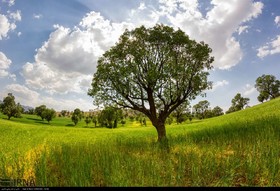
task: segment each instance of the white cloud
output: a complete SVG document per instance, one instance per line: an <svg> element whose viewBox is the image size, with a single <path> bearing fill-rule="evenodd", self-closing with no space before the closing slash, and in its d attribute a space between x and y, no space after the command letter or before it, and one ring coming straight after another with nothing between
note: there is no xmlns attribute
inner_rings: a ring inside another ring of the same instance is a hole
<svg viewBox="0 0 280 191"><path fill-rule="evenodd" d="M213 8L208 11L205 17L201 13L198 8L198 0L187 1L175 0L161 1L161 9L162 13L167 14L167 17L172 24L183 29L192 38L198 41L204 41L210 45L213 50L213 54L215 58L214 66L221 69L227 69L239 63L242 58L242 53L239 42L232 36L237 30L241 24L257 17L262 12L263 4L260 2L254 2L251 0L230 0L226 1L214 0L211 1Z"/></svg>
<svg viewBox="0 0 280 191"><path fill-rule="evenodd" d="M276 26L280 27L280 16L276 16L274 21L276 25Z"/></svg>
<svg viewBox="0 0 280 191"><path fill-rule="evenodd" d="M0 52L0 78L8 76L9 74L8 70L12 61L6 57L6 55L2 52Z"/></svg>
<svg viewBox="0 0 280 191"><path fill-rule="evenodd" d="M238 29L238 33L239 35L243 33L243 32L248 33L248 30L249 26L240 26Z"/></svg>
<svg viewBox="0 0 280 191"><path fill-rule="evenodd" d="M89 102L88 100L82 98L72 99L63 98L63 99L54 98L41 95L38 92L34 91L23 85L17 84L10 84L5 87L4 91L0 93L1 97L6 97L8 93L12 93L15 97L16 101L23 105L34 107L36 107L40 105L45 105L49 108L53 108L58 111L60 111L64 109L72 111L76 108L79 108L84 111L88 111L88 110L93 108L93 107Z"/></svg>
<svg viewBox="0 0 280 191"><path fill-rule="evenodd" d="M7 85L5 89L7 93L8 92L11 92L15 96L17 101L20 102L30 103L39 98L39 93L36 92L31 90L26 87L19 84L9 84L11 85Z"/></svg>
<svg viewBox="0 0 280 191"><path fill-rule="evenodd" d="M7 3L8 3L8 7L9 5L10 7L14 5L15 4L15 0L2 0L2 2Z"/></svg>
<svg viewBox="0 0 280 191"><path fill-rule="evenodd" d="M244 88L243 87L244 93L243 92L244 96L248 96L256 92L257 91L255 87L253 85L247 84L246 84Z"/></svg>
<svg viewBox="0 0 280 191"><path fill-rule="evenodd" d="M1 15L0 13L0 40L1 40L6 37L7 37L8 32L10 31L12 27L11 24L5 15Z"/></svg>
<svg viewBox="0 0 280 191"><path fill-rule="evenodd" d="M43 16L42 14L33 14L33 18L37 19L41 19Z"/></svg>
<svg viewBox="0 0 280 191"><path fill-rule="evenodd" d="M218 81L214 83L212 89L210 91L214 92L217 88L222 87L229 84L230 83L226 80L221 80L223 81Z"/></svg>
<svg viewBox="0 0 280 191"><path fill-rule="evenodd" d="M93 75L82 75L78 73L69 73L49 68L47 65L38 63L28 63L23 66L23 69L22 74L25 78L25 81L28 87L33 88L39 90L45 90L47 93L52 94L57 93L61 94L65 94L71 92L82 93L86 93L88 88L89 88L92 76ZM88 84L84 83L88 81ZM85 88L86 84L88 86Z"/></svg>
<svg viewBox="0 0 280 191"><path fill-rule="evenodd" d="M17 12L13 12L9 13L9 17L12 19L16 21L21 21L21 11L19 10L15 11Z"/></svg>
<svg viewBox="0 0 280 191"><path fill-rule="evenodd" d="M130 25L126 23L113 23L103 18L100 13L92 12L89 13L83 18L78 27L72 29L57 25L54 25L55 31L51 33L49 38L37 52L34 63L26 63L23 67L22 75L23 75L28 86L37 89L43 89L49 93L53 94L56 93L66 93L70 92L85 93L90 86L92 75L95 71L98 57L100 56L116 42L125 29L130 27Z"/></svg>
<svg viewBox="0 0 280 191"><path fill-rule="evenodd" d="M92 11L86 15L76 27L70 28L58 25L54 25L54 30L50 35L48 40L37 50L34 63L27 63L23 66L22 74L28 87L34 89L43 90L51 94L66 94L70 92L85 93L90 86L92 75L96 70L96 66L98 58L115 43L126 28L132 29L140 25L144 25L150 27L163 20L172 26L179 27L187 33L192 38L198 41L204 41L209 44L213 51L215 58L214 66L221 69L227 69L239 63L242 58L242 53L239 42L232 35L246 22L256 17L261 13L263 4L259 2L252 2L252 0L238 0L222 1L212 0L213 8L209 9L205 17L198 9L199 5L198 0L185 1L181 0L161 0L159 6L144 3L140 3L136 9L131 10L125 21L121 22L113 22L104 18L100 13ZM217 82L216 87L226 85L227 81L223 81L220 84Z"/></svg>
<svg viewBox="0 0 280 191"><path fill-rule="evenodd" d="M10 15L6 15L0 14L0 40L2 40L4 38L8 37L8 33L11 31L15 30L17 21L21 21L21 12L18 10L15 12L10 13L8 10L8 14Z"/></svg>
<svg viewBox="0 0 280 191"><path fill-rule="evenodd" d="M148 6L144 3L142 2L137 9L132 9L129 14L128 17L127 22L132 23L136 27L141 25L145 25L147 27L151 27L155 25L159 20L161 15L160 14L153 6Z"/></svg>
<svg viewBox="0 0 280 191"><path fill-rule="evenodd" d="M266 56L275 54L280 53L280 35L277 36L277 37L270 42L263 46L257 49L258 53L257 54L258 57L263 58Z"/></svg>

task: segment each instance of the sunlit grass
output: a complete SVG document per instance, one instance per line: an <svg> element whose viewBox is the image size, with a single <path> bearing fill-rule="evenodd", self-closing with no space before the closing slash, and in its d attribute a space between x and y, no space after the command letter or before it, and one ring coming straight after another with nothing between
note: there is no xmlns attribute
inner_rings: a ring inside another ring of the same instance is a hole
<svg viewBox="0 0 280 191"><path fill-rule="evenodd" d="M157 138L156 131L149 122L146 127L140 125L136 122L127 122L124 126L120 125L117 129L97 128L86 128L82 125L77 127L66 126L54 120L52 125L43 124L31 122L11 121L0 119L0 178L15 178L36 179L36 185L41 186L280 186L280 98L239 112L190 124L189 122L180 125L174 124L166 126L170 147L169 153L156 143Z"/></svg>

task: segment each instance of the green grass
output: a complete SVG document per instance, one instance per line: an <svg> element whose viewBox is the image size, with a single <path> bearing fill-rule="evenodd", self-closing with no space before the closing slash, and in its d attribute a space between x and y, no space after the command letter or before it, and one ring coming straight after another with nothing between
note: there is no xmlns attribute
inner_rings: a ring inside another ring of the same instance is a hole
<svg viewBox="0 0 280 191"><path fill-rule="evenodd" d="M161 148L156 142L157 138L156 131L149 122L147 127L142 127L136 123L129 123L116 129L98 128L84 128L87 126L81 123L78 127L65 126L72 123L69 118L55 118L50 125L40 123L36 116L24 116L20 119L7 120L0 116L0 178L15 178L36 179L36 186L280 186L280 146L280 99L276 99L245 110L194 123L167 126L167 134L170 146L169 152Z"/></svg>

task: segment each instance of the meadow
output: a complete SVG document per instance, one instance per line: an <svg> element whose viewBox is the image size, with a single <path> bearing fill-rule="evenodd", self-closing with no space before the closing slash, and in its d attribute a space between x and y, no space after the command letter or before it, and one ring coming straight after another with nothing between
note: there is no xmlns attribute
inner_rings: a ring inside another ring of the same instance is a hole
<svg viewBox="0 0 280 191"><path fill-rule="evenodd" d="M25 114L22 118L8 120L0 114L0 178L11 179L30 179L35 180L37 186L56 186L60 187L71 186L79 187L100 186L128 187L133 186L198 186L217 187L224 186L228 187L245 186L280 186L280 99L275 99L240 111L214 118L180 124L167 125L167 135L170 146L170 150L163 149L157 142L157 136L155 128L148 122L147 128L135 122L129 122L115 129L99 128L94 128L92 123L87 127L85 123L79 123L75 128L69 118L56 118L49 124L41 121L39 117Z"/></svg>

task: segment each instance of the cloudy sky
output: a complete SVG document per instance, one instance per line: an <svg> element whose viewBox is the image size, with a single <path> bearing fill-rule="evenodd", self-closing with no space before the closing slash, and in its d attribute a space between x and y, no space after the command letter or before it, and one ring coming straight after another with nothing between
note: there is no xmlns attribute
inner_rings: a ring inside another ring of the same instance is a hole
<svg viewBox="0 0 280 191"><path fill-rule="evenodd" d="M232 98L239 92L244 97L250 98L250 106L258 104L257 97L258 93L254 87L256 78L264 74L271 74L280 80L280 0L157 0L30 0L0 0L0 97L1 101L10 91L16 98L16 102L34 107L44 104L59 111L63 109L72 110L79 108L85 111L94 108L91 97L87 95L98 58L115 43L126 28L131 29L143 25L151 27L160 22L175 28L180 28L193 39L206 42L213 49L214 63L214 68L208 79L214 82L213 89L206 92L207 98L199 97L191 103L195 104L201 100L207 99L212 107L219 106L225 111L230 107Z"/></svg>

